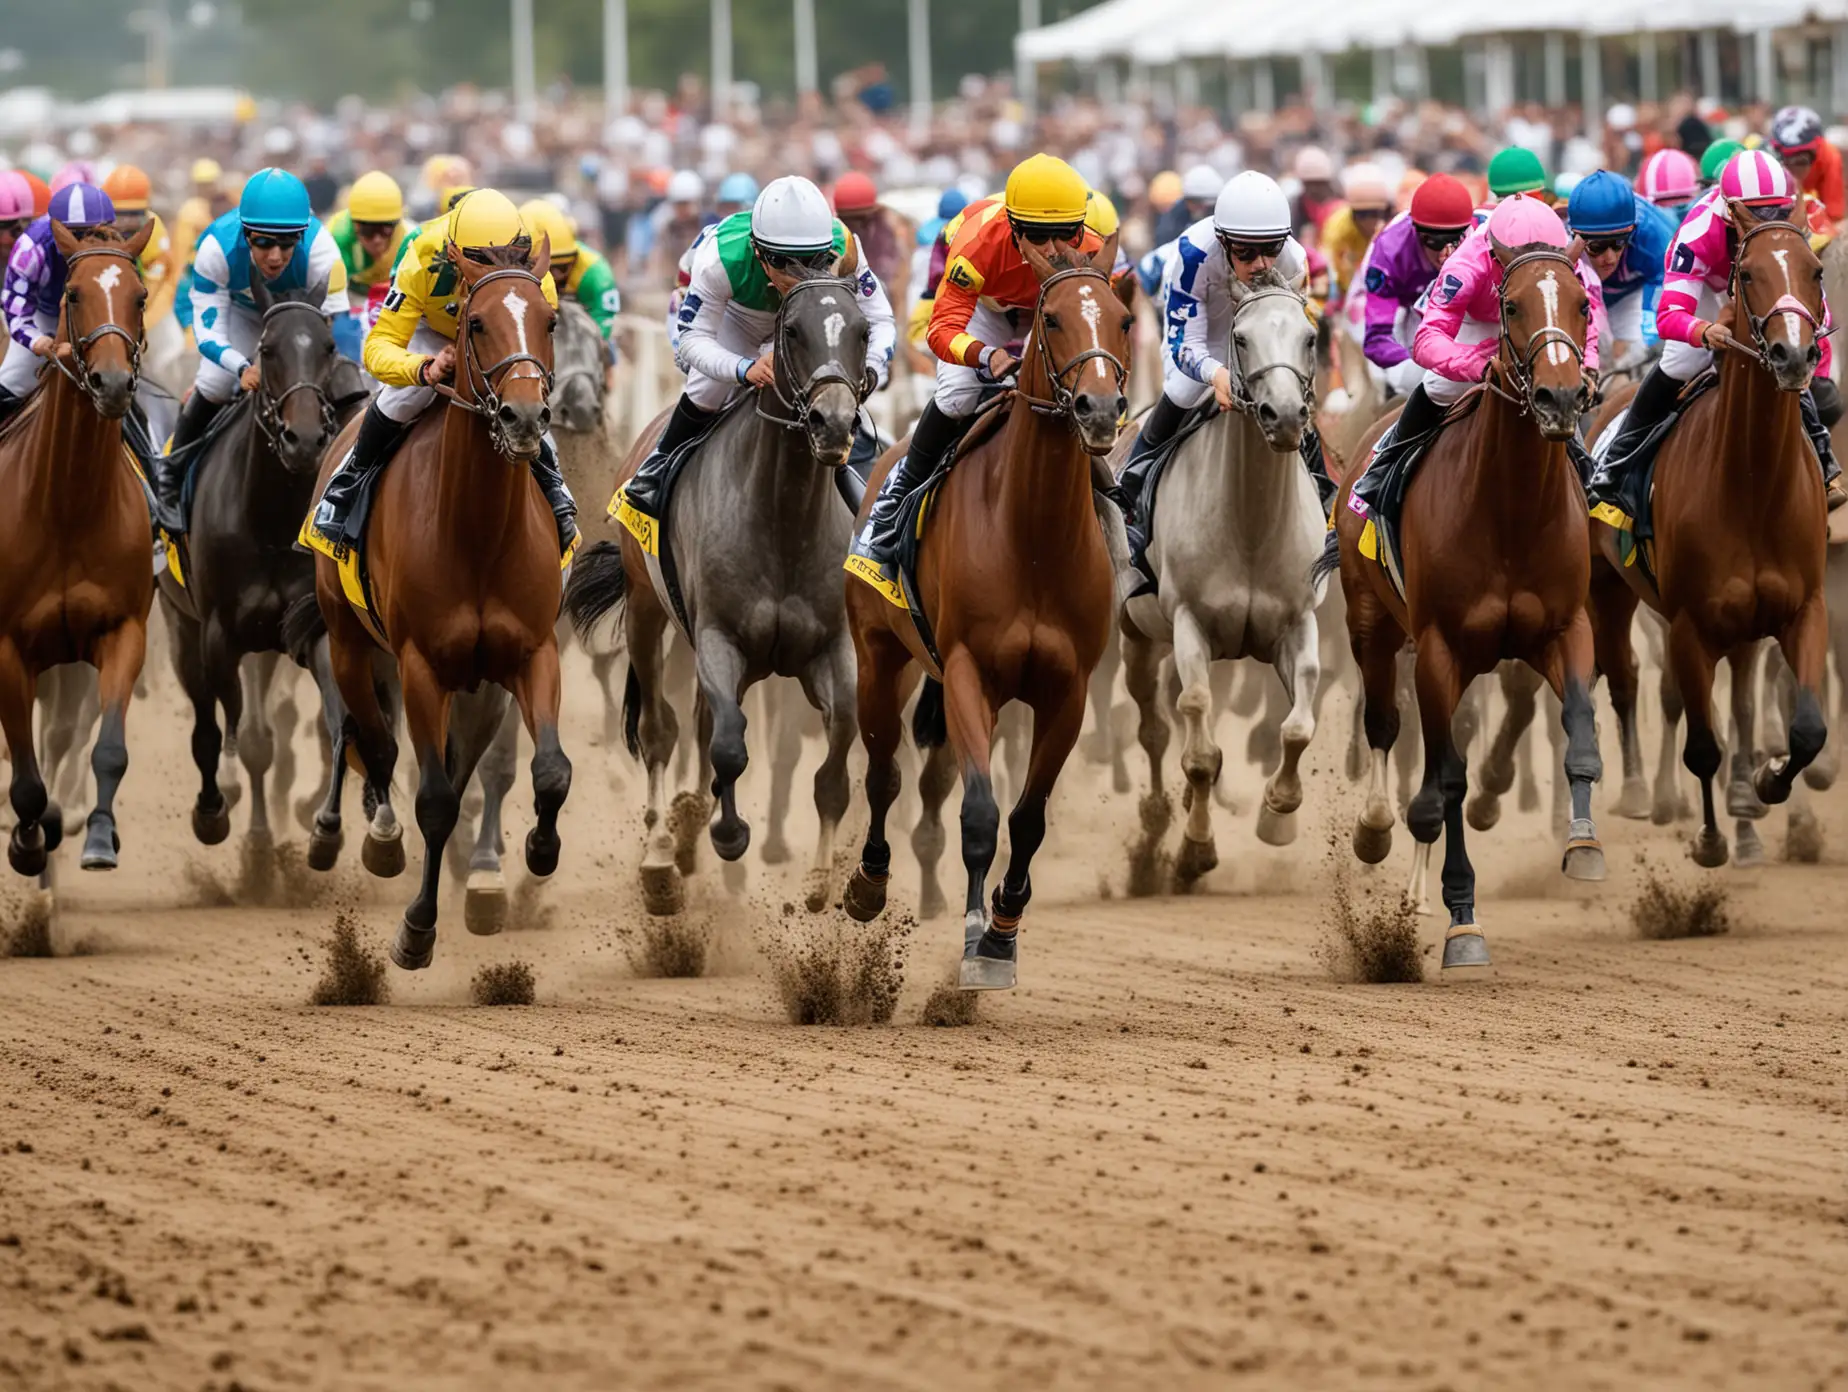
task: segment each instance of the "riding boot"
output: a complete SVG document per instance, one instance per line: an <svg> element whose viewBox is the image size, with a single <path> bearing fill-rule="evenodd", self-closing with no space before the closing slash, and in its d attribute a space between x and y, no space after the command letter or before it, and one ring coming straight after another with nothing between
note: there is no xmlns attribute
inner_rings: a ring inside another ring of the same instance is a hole
<svg viewBox="0 0 1848 1392"><path fill-rule="evenodd" d="M1300 452L1304 466L1316 488L1322 511L1326 516L1340 488L1328 474L1322 440L1316 426L1312 422L1302 437Z"/></svg>
<svg viewBox="0 0 1848 1392"><path fill-rule="evenodd" d="M331 474L315 514L315 526L326 538L339 544L356 545L364 534L364 515L356 515L356 505L409 429L409 424L392 420L373 402L368 405L349 457Z"/></svg>
<svg viewBox="0 0 1848 1392"><path fill-rule="evenodd" d="M561 557L569 552L578 534L576 505L559 467L554 443L549 432L542 437L540 452L531 461L531 472L554 515L558 532Z"/></svg>
<svg viewBox="0 0 1848 1392"><path fill-rule="evenodd" d="M931 479L966 428L968 422L949 416L933 401L927 403L915 425L907 453L898 460L882 486L862 535L862 547L868 556L884 565L895 560L897 543L896 522L905 498L919 485Z"/></svg>
<svg viewBox="0 0 1848 1392"><path fill-rule="evenodd" d="M684 393L679 399L655 447L622 488L627 504L644 515L660 521L661 489L667 463L677 450L703 433L720 413L701 409Z"/></svg>
<svg viewBox="0 0 1848 1392"><path fill-rule="evenodd" d="M869 419L862 415L857 423L852 447L847 461L835 471L836 487L852 514L856 517L863 502L871 471L882 451L882 441Z"/></svg>
<svg viewBox="0 0 1848 1392"><path fill-rule="evenodd" d="M1164 393L1157 400L1146 416L1118 481L1118 503L1124 510L1126 523L1134 525L1150 466L1174 435L1189 412L1189 408L1179 405Z"/></svg>
<svg viewBox="0 0 1848 1392"><path fill-rule="evenodd" d="M157 523L172 535L184 533L186 522L183 505L185 480L191 464L192 447L205 435L224 404L212 401L199 390L194 390L182 405L167 452L154 456L151 482L156 496Z"/></svg>
<svg viewBox="0 0 1848 1392"><path fill-rule="evenodd" d="M0 428L4 428L5 424L22 409L27 399L16 395L4 387L0 387Z"/></svg>
<svg viewBox="0 0 1848 1392"><path fill-rule="evenodd" d="M1831 380L1818 378L1800 397L1801 416L1806 433L1819 458L1827 497L1827 510L1832 512L1848 501L1848 492L1844 492L1840 479L1842 471L1832 449L1829 414L1839 421L1842 413L1840 391Z"/></svg>
<svg viewBox="0 0 1848 1392"><path fill-rule="evenodd" d="M1416 448L1442 425L1448 407L1433 400L1420 382L1408 396L1398 418L1378 440L1366 469L1354 483L1352 492L1375 511L1379 508L1382 491L1400 456L1410 448Z"/></svg>

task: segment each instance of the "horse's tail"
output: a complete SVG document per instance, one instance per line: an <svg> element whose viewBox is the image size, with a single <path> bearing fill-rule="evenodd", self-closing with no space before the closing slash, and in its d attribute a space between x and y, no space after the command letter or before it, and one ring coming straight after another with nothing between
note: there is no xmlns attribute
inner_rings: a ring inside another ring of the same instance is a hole
<svg viewBox="0 0 1848 1392"><path fill-rule="evenodd" d="M914 710L912 726L914 742L921 751L927 751L943 745L948 737L943 684L934 678L925 679Z"/></svg>
<svg viewBox="0 0 1848 1392"><path fill-rule="evenodd" d="M624 738L626 747L631 756L639 760L642 756L639 734L642 696L639 678L635 664L630 661L624 693L623 708Z"/></svg>
<svg viewBox="0 0 1848 1392"><path fill-rule="evenodd" d="M1327 531L1324 548L1312 566L1310 574L1311 585L1319 585L1325 578L1339 570L1340 564L1340 549L1338 532L1331 526Z"/></svg>
<svg viewBox="0 0 1848 1392"><path fill-rule="evenodd" d="M312 661L313 649L328 630L315 593L310 592L299 597L288 606L281 620L281 640L283 649L300 666L309 667Z"/></svg>
<svg viewBox="0 0 1848 1392"><path fill-rule="evenodd" d="M620 548L612 541L600 541L576 558L563 599L563 607L580 639L587 641L597 622L621 604L626 594L626 577Z"/></svg>

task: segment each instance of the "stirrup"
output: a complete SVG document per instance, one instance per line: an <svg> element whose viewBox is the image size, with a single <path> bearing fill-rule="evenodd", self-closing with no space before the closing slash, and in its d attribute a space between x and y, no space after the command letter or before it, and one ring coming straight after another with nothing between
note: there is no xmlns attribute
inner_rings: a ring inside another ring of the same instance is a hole
<svg viewBox="0 0 1848 1392"><path fill-rule="evenodd" d="M1848 488L1844 488L1843 479L1839 477L1827 485L1826 494L1826 510L1831 513L1848 503Z"/></svg>

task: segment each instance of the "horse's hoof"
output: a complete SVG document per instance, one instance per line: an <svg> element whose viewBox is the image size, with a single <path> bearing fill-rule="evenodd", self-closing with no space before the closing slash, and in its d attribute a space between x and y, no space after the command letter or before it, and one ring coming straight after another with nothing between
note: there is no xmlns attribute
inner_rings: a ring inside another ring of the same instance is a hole
<svg viewBox="0 0 1848 1392"><path fill-rule="evenodd" d="M435 928L419 929L405 920L389 949L389 955L392 962L403 970L410 971L420 970L428 967L432 960L436 938Z"/></svg>
<svg viewBox="0 0 1848 1392"><path fill-rule="evenodd" d="M676 865L671 860L663 864L644 864L640 870L644 907L651 916L669 917L680 913L684 905L684 889L682 877Z"/></svg>
<svg viewBox="0 0 1848 1392"><path fill-rule="evenodd" d="M67 831L76 831L74 826L67 828L65 821L65 815L58 803L52 801L47 803L46 811L41 818L41 825L44 829L46 854L55 853L65 839Z"/></svg>
<svg viewBox="0 0 1848 1392"><path fill-rule="evenodd" d="M1621 796L1614 809L1615 815L1629 820L1649 820L1652 813L1651 793L1645 781L1639 776L1625 779Z"/></svg>
<svg viewBox="0 0 1848 1392"><path fill-rule="evenodd" d="M1484 791L1469 800L1466 809L1466 819L1470 828L1479 832L1487 832L1498 824L1501 812L1499 795Z"/></svg>
<svg viewBox="0 0 1848 1392"><path fill-rule="evenodd" d="M1765 864L1766 858L1762 841L1751 822L1742 819L1737 821L1732 860L1735 868L1746 869L1760 868Z"/></svg>
<svg viewBox="0 0 1848 1392"><path fill-rule="evenodd" d="M1767 806L1780 805L1788 800L1791 792L1791 782L1779 776L1782 769L1774 771L1772 761L1767 761L1756 770L1752 782L1752 789L1758 800ZM1755 814L1761 817L1765 814L1762 809ZM1729 813L1731 808L1729 796Z"/></svg>
<svg viewBox="0 0 1848 1392"><path fill-rule="evenodd" d="M1460 925L1452 928L1445 939L1442 966L1446 971L1457 968L1486 967L1492 965L1485 937L1476 925Z"/></svg>
<svg viewBox="0 0 1848 1392"><path fill-rule="evenodd" d="M1806 786L1815 791L1826 791L1832 787L1838 775L1838 768L1833 760L1826 765L1820 758L1804 769L1802 776Z"/></svg>
<svg viewBox="0 0 1848 1392"><path fill-rule="evenodd" d="M1356 823L1353 835L1353 848L1357 858L1365 864L1373 865L1382 863L1390 853L1392 842L1392 827L1376 828L1361 821Z"/></svg>
<svg viewBox="0 0 1848 1392"><path fill-rule="evenodd" d="M850 917L859 922L870 922L886 908L889 876L875 880L868 874L863 865L857 865L851 875L843 895L843 907Z"/></svg>
<svg viewBox="0 0 1848 1392"><path fill-rule="evenodd" d="M1822 824L1813 812L1800 806L1792 810L1788 823L1785 850L1786 859L1793 864L1814 864L1820 861L1823 848Z"/></svg>
<svg viewBox="0 0 1848 1392"><path fill-rule="evenodd" d="M394 828L395 835L383 840L369 830L362 843L361 857L364 868L375 877L392 879L403 872L406 862L401 828Z"/></svg>
<svg viewBox="0 0 1848 1392"><path fill-rule="evenodd" d="M1293 844L1297 835L1297 819L1294 812L1275 812L1266 801L1260 806L1257 819L1256 832L1260 841L1275 848Z"/></svg>
<svg viewBox="0 0 1848 1392"><path fill-rule="evenodd" d="M1017 933L999 934L988 928L968 950L959 965L959 988L965 991L1007 990L1015 988L1017 977Z"/></svg>
<svg viewBox="0 0 1848 1392"><path fill-rule="evenodd" d="M89 822L79 867L86 871L104 871L117 869L120 844L112 818L93 814Z"/></svg>
<svg viewBox="0 0 1848 1392"><path fill-rule="evenodd" d="M227 784L221 784L219 789L227 809L232 809L239 805L244 791L241 783L234 782Z"/></svg>
<svg viewBox="0 0 1848 1392"><path fill-rule="evenodd" d="M1759 780L1763 774L1763 769L1748 783L1744 777L1736 777L1728 784L1726 807L1727 815L1740 820L1757 820L1767 816L1767 805L1783 799L1773 797L1766 797L1759 790Z"/></svg>
<svg viewBox="0 0 1848 1392"><path fill-rule="evenodd" d="M1351 783L1359 783L1367 774L1367 757L1360 746L1350 741L1345 758L1344 769L1347 780Z"/></svg>
<svg viewBox="0 0 1848 1392"><path fill-rule="evenodd" d="M786 864L792 859L791 849L780 833L773 831L766 839L760 850L760 855L764 864L774 866Z"/></svg>
<svg viewBox="0 0 1848 1392"><path fill-rule="evenodd" d="M1601 845L1595 840L1583 841L1576 840L1567 845L1562 862L1562 871L1568 879L1589 882L1602 882L1606 877L1606 861Z"/></svg>
<svg viewBox="0 0 1848 1392"><path fill-rule="evenodd" d="M808 873L804 904L809 913L820 913L828 907L830 896L831 875L826 869L811 869Z"/></svg>
<svg viewBox="0 0 1848 1392"><path fill-rule="evenodd" d="M1180 849L1174 863L1174 876L1177 887L1184 888L1189 887L1216 868L1219 863L1215 843L1211 840L1199 841L1183 836Z"/></svg>
<svg viewBox="0 0 1848 1392"><path fill-rule="evenodd" d="M1663 827L1672 825L1683 816L1684 809L1677 795L1658 791L1655 796L1649 818L1654 826Z"/></svg>
<svg viewBox="0 0 1848 1392"><path fill-rule="evenodd" d="M710 840L716 854L725 862L735 862L742 858L748 849L750 841L750 827L742 818L726 819L722 817L710 827Z"/></svg>
<svg viewBox="0 0 1848 1392"><path fill-rule="evenodd" d="M508 896L503 874L497 870L476 870L468 873L465 900L465 929L475 936L490 936L498 934L506 927L508 913Z"/></svg>
<svg viewBox="0 0 1848 1392"><path fill-rule="evenodd" d="M228 801L215 810L206 809L196 803L192 813L192 827L196 839L203 845L218 845L228 838L231 828L230 805Z"/></svg>
<svg viewBox="0 0 1848 1392"><path fill-rule="evenodd" d="M1716 829L1703 827L1692 840L1689 853L1694 862L1703 868L1713 869L1724 866L1729 858L1726 837Z"/></svg>
<svg viewBox="0 0 1848 1392"><path fill-rule="evenodd" d="M344 836L342 831L324 832L318 826L311 830L306 860L310 868L325 873L334 869L343 846Z"/></svg>
<svg viewBox="0 0 1848 1392"><path fill-rule="evenodd" d="M24 827L15 827L9 841L8 853L9 863L16 873L26 877L36 877L44 872L48 859L46 839L41 826L34 825L29 833L23 836Z"/></svg>
<svg viewBox="0 0 1848 1392"><path fill-rule="evenodd" d="M685 791L676 795L670 804L667 817L668 829L673 841L675 863L681 875L690 875L696 871L699 834L706 826L710 812L710 805L705 797L694 791Z"/></svg>
<svg viewBox="0 0 1848 1392"><path fill-rule="evenodd" d="M919 920L924 921L932 921L941 917L947 912L947 902L940 885L935 878L926 878L921 888L919 912Z"/></svg>
<svg viewBox="0 0 1848 1392"><path fill-rule="evenodd" d="M534 876L545 878L553 874L557 868L561 850L561 840L556 834L542 835L540 828L534 827L529 831L525 844L525 854L528 871Z"/></svg>

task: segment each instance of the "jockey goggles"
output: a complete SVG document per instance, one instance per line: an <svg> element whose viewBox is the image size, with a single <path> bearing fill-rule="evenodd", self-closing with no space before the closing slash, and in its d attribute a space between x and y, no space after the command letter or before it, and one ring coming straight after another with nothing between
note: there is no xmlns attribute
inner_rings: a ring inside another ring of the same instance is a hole
<svg viewBox="0 0 1848 1392"><path fill-rule="evenodd" d="M1747 203L1742 205L1750 217L1756 222L1765 223L1789 220L1794 211L1794 202Z"/></svg>
<svg viewBox="0 0 1848 1392"><path fill-rule="evenodd" d="M780 271L798 267L823 271L830 266L835 258L831 247L805 252L790 252L776 251L759 246L758 253L768 268Z"/></svg>
<svg viewBox="0 0 1848 1392"><path fill-rule="evenodd" d="M356 234L362 237L372 237L389 236L395 231L397 223L389 221L366 221L354 220L353 225Z"/></svg>
<svg viewBox="0 0 1848 1392"><path fill-rule="evenodd" d="M22 234L29 225L32 219L28 217L22 217L17 219L0 221L0 234L11 234L15 236Z"/></svg>
<svg viewBox="0 0 1848 1392"><path fill-rule="evenodd" d="M1220 233L1218 240L1229 259L1248 264L1260 259L1280 257L1287 244L1287 235L1257 240L1233 237Z"/></svg>
<svg viewBox="0 0 1848 1392"><path fill-rule="evenodd" d="M1362 206L1350 205L1351 216L1357 221L1377 221L1386 219L1389 210L1384 206Z"/></svg>
<svg viewBox="0 0 1848 1392"><path fill-rule="evenodd" d="M1421 246L1434 252L1442 251L1460 243L1467 234L1468 229L1464 227L1448 228L1434 228L1415 226L1415 233Z"/></svg>
<svg viewBox="0 0 1848 1392"><path fill-rule="evenodd" d="M1024 223L1010 216L1010 224L1014 233L1022 239L1035 245L1044 245L1055 242L1075 242L1081 237L1084 225L1082 220L1073 223L1048 225Z"/></svg>
<svg viewBox="0 0 1848 1392"><path fill-rule="evenodd" d="M1632 238L1634 228L1620 232L1601 235L1586 235L1584 239L1584 250L1591 255L1600 255L1614 251L1626 250Z"/></svg>
<svg viewBox="0 0 1848 1392"><path fill-rule="evenodd" d="M245 229L245 239L251 247L264 250L280 249L292 251L300 242L302 234L298 231L268 231L252 229Z"/></svg>

